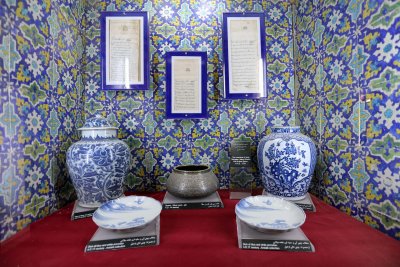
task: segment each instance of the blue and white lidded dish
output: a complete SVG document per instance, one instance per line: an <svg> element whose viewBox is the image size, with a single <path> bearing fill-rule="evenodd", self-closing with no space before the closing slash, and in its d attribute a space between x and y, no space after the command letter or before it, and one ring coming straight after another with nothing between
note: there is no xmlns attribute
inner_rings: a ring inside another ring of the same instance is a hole
<svg viewBox="0 0 400 267"><path fill-rule="evenodd" d="M123 183L129 167L131 158L130 150L127 144L117 138L117 128L111 126L109 121L98 115L88 119L85 123L83 127L78 129L82 134L81 140L71 145L67 152L67 162L68 170L78 197L79 205L83 207L95 208L108 201L120 197L123 193Z"/></svg>

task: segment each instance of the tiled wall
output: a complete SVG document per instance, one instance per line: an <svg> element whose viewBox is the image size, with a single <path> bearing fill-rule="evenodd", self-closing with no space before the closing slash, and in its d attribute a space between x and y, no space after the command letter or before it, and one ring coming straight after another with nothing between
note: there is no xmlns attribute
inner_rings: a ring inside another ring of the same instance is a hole
<svg viewBox="0 0 400 267"><path fill-rule="evenodd" d="M174 166L181 164L203 163L211 165L220 180L221 187L229 187L229 179L234 175L229 168L229 147L233 140L251 140L254 153L260 138L266 135L272 125L285 125L294 124L293 64L292 60L291 7L287 1L192 1L88 1L85 24L86 28L85 75L85 111L87 116L99 113L109 118L119 129L119 137L125 140L132 149L133 162L127 180L127 185L130 189L142 191L165 189L166 179ZM131 91L108 92L101 90L100 69L100 30L99 17L101 11L126 11L124 10L149 11L150 19L151 86L147 92ZM223 83L222 66L222 12L242 12L249 11L262 12L266 15L267 73L268 98L258 100L236 101L225 101L222 96ZM165 87L165 51L185 50L208 51L208 108L209 118L201 120L166 120L165 115L166 92ZM251 171L240 173L254 178L253 186L261 186L255 163Z"/></svg>
<svg viewBox="0 0 400 267"><path fill-rule="evenodd" d="M139 191L162 190L169 173L175 164L203 163L211 165L220 179L222 186L228 186L230 176L234 175L229 168L229 145L234 140L251 140L254 153L259 139L268 132L270 126L294 124L293 63L291 29L291 7L286 1L131 1L22 1L2 0L0 7L1 16L0 39L1 102L0 107L0 164L1 172L0 195L0 240L7 238L33 221L45 216L75 196L65 168L65 152L71 143L79 139L76 130L84 118L100 113L107 117L120 128L119 137L125 140L132 149L133 161L126 183L128 188ZM127 10L148 11L150 16L151 78L151 88L147 91L106 92L100 89L99 51L100 47L99 11ZM222 97L222 13L228 11L238 12L247 11L264 12L266 16L267 36L267 80L275 84L267 83L269 94L267 99L243 101L225 101ZM165 52L171 50L199 50L208 52L208 98L209 118L205 120L165 120ZM253 187L261 184L255 164L251 169L240 174L254 177Z"/></svg>
<svg viewBox="0 0 400 267"><path fill-rule="evenodd" d="M400 1L365 0L313 1L301 1L297 7L296 36L297 52L295 57L298 68L298 89L297 110L302 131L312 137L319 145L319 158L313 190L327 202L356 218L400 240L400 9Z"/></svg>
<svg viewBox="0 0 400 267"><path fill-rule="evenodd" d="M81 64L83 49L83 40L80 35L79 18L83 13L83 8L78 1L0 1L0 7L0 175L0 241L5 239L32 222L47 215L75 196L65 168L65 152L69 144L77 140L76 125L81 122L83 86Z"/></svg>

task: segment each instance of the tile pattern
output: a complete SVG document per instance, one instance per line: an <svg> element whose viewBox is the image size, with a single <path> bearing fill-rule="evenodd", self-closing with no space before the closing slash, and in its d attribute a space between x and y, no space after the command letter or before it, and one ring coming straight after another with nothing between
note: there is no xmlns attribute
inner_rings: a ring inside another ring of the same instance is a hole
<svg viewBox="0 0 400 267"><path fill-rule="evenodd" d="M99 113L111 120L119 129L119 136L128 143L132 151L133 162L126 184L129 189L137 191L163 190L168 176L174 166L181 164L203 163L211 165L219 179L221 187L229 187L232 170L228 167L230 142L237 140L250 140L254 157L258 141L269 132L272 125L294 125L294 101L291 22L291 8L287 1L203 1L176 0L174 1L88 1L85 19L86 52L83 59L87 70L84 74L85 88L85 113L86 117ZM147 92L131 91L108 92L101 90L100 73L99 39L100 35L99 14L103 11L129 11L149 11L151 87ZM222 62L222 12L264 12L266 17L267 73L268 98L257 100L245 100L225 101L222 96L223 85ZM207 51L208 57L208 119L198 120L176 120L166 119L165 112L165 52L174 50L188 50ZM261 186L255 160L252 168L242 170L252 178L252 186Z"/></svg>
<svg viewBox="0 0 400 267"><path fill-rule="evenodd" d="M368 0L315 0L313 1L300 1L297 7L295 63L298 68L297 76L298 86L297 112L302 130L313 138L319 144L320 156L313 186L313 191L326 201L352 216L382 231L395 238L400 239L400 207L399 196L400 180L399 176L400 166L400 48L400 1Z"/></svg>
<svg viewBox="0 0 400 267"><path fill-rule="evenodd" d="M266 135L272 125L294 125L294 100L291 25L291 9L287 1L252 1L248 0L234 1L175 0L171 1L58 1L30 0L17 2L9 0L6 5L0 5L0 29L0 86L1 90L0 119L0 164L1 172L0 205L0 240L7 238L30 223L50 213L75 197L65 164L65 153L69 146L79 138L76 130L85 118L100 113L120 128L118 136L130 145L133 158L131 170L126 180L127 189L138 191L165 190L165 182L173 166L179 164L202 163L211 165L219 178L222 187L227 187L232 174L228 164L230 143L234 140L251 140L254 157L258 140ZM130 91L107 92L100 89L100 44L99 11L129 10L146 11L150 13L151 75L151 89L145 92ZM248 101L225 101L222 97L222 13L227 11L236 12L253 11L265 13L267 27L266 42L274 48L267 51L267 72L268 98ZM199 50L208 52L208 106L209 118L205 120L166 120L165 115L165 52L173 50ZM253 178L252 186L260 186L255 160L253 167L242 171Z"/></svg>
<svg viewBox="0 0 400 267"><path fill-rule="evenodd" d="M83 86L81 64L83 49L83 40L81 36L80 18L83 13L82 3L71 3L74 1L48 1L8 1L0 6L0 86L1 90L0 113L0 175L0 240L4 240L37 219L42 218L74 198L74 192L65 168L65 152L69 144L77 140L76 127L81 123Z"/></svg>

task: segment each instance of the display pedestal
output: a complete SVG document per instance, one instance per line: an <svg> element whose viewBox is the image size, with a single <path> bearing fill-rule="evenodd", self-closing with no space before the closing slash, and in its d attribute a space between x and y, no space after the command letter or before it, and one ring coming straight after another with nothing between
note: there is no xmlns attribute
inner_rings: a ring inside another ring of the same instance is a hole
<svg viewBox="0 0 400 267"><path fill-rule="evenodd" d="M84 251L87 252L100 251L142 247L152 246L159 245L160 233L160 216L159 216L144 228L137 231L132 232L121 230L123 231L117 231L104 229L99 227L89 242L86 246Z"/></svg>
<svg viewBox="0 0 400 267"><path fill-rule="evenodd" d="M171 209L199 209L220 208L224 208L223 203L218 193L219 192L216 192L206 197L193 199L189 199L179 198L174 196L168 192L167 191L163 200L163 208L164 210Z"/></svg>
<svg viewBox="0 0 400 267"><path fill-rule="evenodd" d="M313 202L309 193L307 193L304 199L295 201L290 201L294 203L305 211L309 211L316 212L316 208ZM264 189L262 194L267 196L269 195Z"/></svg>
<svg viewBox="0 0 400 267"><path fill-rule="evenodd" d="M94 212L97 208L88 208L82 207L77 203L80 201L76 200L74 204L74 205L71 216L71 220L76 220L85 218L92 217L92 216Z"/></svg>
<svg viewBox="0 0 400 267"><path fill-rule="evenodd" d="M299 228L288 231L272 231L268 233L263 233L253 229L236 217L238 244L240 249L259 250L289 251L308 252L315 252L315 249L313 245L306 236L303 231Z"/></svg>

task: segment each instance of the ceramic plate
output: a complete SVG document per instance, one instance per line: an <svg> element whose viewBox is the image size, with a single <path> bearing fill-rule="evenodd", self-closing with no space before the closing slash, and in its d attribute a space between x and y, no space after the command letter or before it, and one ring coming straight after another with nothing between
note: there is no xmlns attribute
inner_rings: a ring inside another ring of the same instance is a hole
<svg viewBox="0 0 400 267"><path fill-rule="evenodd" d="M295 204L280 198L259 195L261 196L254 196L245 198L239 201L235 208L236 215L244 222L253 228L260 231L267 230L289 230L297 228L302 225L305 221L306 216L303 210Z"/></svg>
<svg viewBox="0 0 400 267"><path fill-rule="evenodd" d="M160 213L162 209L160 202L152 198L143 196L128 196L106 202L95 211L92 218L95 223L100 227L112 230L122 230L140 228L146 225L155 219Z"/></svg>

